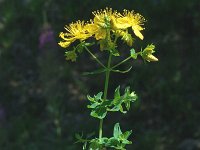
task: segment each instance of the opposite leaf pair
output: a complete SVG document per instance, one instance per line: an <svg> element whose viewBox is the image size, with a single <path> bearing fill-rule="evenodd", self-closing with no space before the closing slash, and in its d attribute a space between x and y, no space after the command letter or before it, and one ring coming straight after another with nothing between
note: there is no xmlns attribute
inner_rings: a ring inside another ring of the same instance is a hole
<svg viewBox="0 0 200 150"><path fill-rule="evenodd" d="M112 112L116 112L119 111L123 113L125 113L127 112L123 109L129 110L130 108L131 102L132 102L136 101L137 97L137 95L133 92L130 91L130 87L127 87L125 90L124 95L121 95L120 92L120 86L116 88L114 95L114 99L110 100L109 98L109 100L105 99L107 100L102 99L103 92L101 92L96 95L94 95L94 97L89 96L89 94L87 97L91 104L87 106L89 107L88 108L92 109L91 114L89 114L93 117L101 119L105 118L106 115L108 111Z"/></svg>
<svg viewBox="0 0 200 150"><path fill-rule="evenodd" d="M129 131L124 132L124 133L121 131L119 123L116 123L114 127L113 133L113 137L109 138L105 137L92 139L92 140L85 139L84 140L82 135L76 134L77 142L84 143L83 150L101 150L105 147L112 148L114 148L118 150L126 150L125 147L128 144L132 144L132 142L128 140L128 139L132 132L131 130Z"/></svg>

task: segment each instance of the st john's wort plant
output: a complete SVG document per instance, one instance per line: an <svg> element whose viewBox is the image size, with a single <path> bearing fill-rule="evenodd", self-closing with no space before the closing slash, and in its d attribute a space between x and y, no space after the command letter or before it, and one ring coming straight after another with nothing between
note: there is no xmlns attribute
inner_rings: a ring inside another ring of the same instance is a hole
<svg viewBox="0 0 200 150"><path fill-rule="evenodd" d="M144 30L144 24L146 21L144 17L138 13L136 13L133 11L125 10L121 13L111 9L112 8L106 8L106 9L93 12L94 18L87 22L79 20L75 22L65 26L65 32L61 32L59 36L63 39L58 44L62 47L67 49L65 53L66 59L75 62L79 54L84 52L88 52L101 67L95 71L85 73L94 75L97 74L105 74L105 82L104 91L100 92L93 96L89 95L87 97L89 103L87 108L91 110L90 115L95 118L99 120L99 136L92 139L87 138L83 138L83 135L76 134L76 139L83 144L82 150L99 150L112 149L125 150L126 145L132 143L128 139L132 132L133 131L127 131L123 132L121 131L119 123L116 123L113 130L113 136L109 137L103 136L103 119L106 117L107 113L116 112L126 113L130 108L132 103L137 100L137 96L135 92L130 89L128 86L122 94L119 86L117 87L114 93L113 99L108 99L107 96L108 87L110 74L111 72L126 73L130 71L131 67L126 70L121 70L117 68L129 60L138 59L138 56L141 56L144 60L149 62L158 60L153 54L156 47L152 44L147 45L146 48L136 51L133 47L134 35L143 41L144 37L141 31ZM116 64L112 65L112 58L122 56L118 50L118 40L120 39L126 44L131 47L130 49L129 56L125 59L121 61ZM105 52L105 55L108 54L108 59L107 64L102 63L102 61L94 55L93 51L91 49L94 44L98 45L101 52ZM75 41L79 41L79 44L73 47L69 51L68 47ZM92 42L88 42L89 37Z"/></svg>

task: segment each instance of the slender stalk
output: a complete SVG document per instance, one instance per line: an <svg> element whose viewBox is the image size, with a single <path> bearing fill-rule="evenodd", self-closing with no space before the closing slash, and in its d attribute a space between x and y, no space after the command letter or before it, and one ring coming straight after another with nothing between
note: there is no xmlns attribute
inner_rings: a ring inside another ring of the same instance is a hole
<svg viewBox="0 0 200 150"><path fill-rule="evenodd" d="M103 99L106 100L107 96L108 87L110 72L110 68L111 62L112 54L110 53L108 61L107 69L106 73L106 77L104 89L104 95Z"/></svg>
<svg viewBox="0 0 200 150"><path fill-rule="evenodd" d="M84 46L86 50L98 63L104 68L106 68L104 64L90 51L86 46Z"/></svg>
<svg viewBox="0 0 200 150"><path fill-rule="evenodd" d="M110 68L113 69L124 63L133 57L130 56L128 57L122 61Z"/></svg>
<svg viewBox="0 0 200 150"><path fill-rule="evenodd" d="M116 44L117 40L119 37L117 36L115 36L114 44Z"/></svg>
<svg viewBox="0 0 200 150"><path fill-rule="evenodd" d="M107 96L108 88L109 80L110 72L110 68L111 62L112 54L110 53L107 66L106 75L105 81L104 92L103 100L106 100ZM99 139L103 138L102 137L103 131L103 119L100 120L99 129Z"/></svg>
<svg viewBox="0 0 200 150"><path fill-rule="evenodd" d="M115 65L110 68L113 69L124 63L133 57L131 56L128 57L122 61ZM135 54L140 55L141 55L142 52L138 52Z"/></svg>

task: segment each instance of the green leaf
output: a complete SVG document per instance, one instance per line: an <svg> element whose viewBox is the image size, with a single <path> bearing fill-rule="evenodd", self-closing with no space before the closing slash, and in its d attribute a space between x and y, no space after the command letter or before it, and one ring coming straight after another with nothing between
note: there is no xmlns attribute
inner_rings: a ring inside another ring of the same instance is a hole
<svg viewBox="0 0 200 150"><path fill-rule="evenodd" d="M127 87L125 90L125 92L123 96L120 96L120 87L118 87L115 91L114 99L113 99L112 103L111 108L108 109L108 111L119 111L123 113L124 113L128 112L124 110L123 105L125 105L125 107L128 111L130 108L131 102L134 102L137 98L137 94L136 96L135 92L130 92L130 87Z"/></svg>
<svg viewBox="0 0 200 150"><path fill-rule="evenodd" d="M125 73L129 72L132 68L132 66L126 70L123 71L119 70L112 70L110 71L121 73Z"/></svg>
<svg viewBox="0 0 200 150"><path fill-rule="evenodd" d="M132 144L132 142L128 140L125 139L121 142L126 145L128 144Z"/></svg>
<svg viewBox="0 0 200 150"><path fill-rule="evenodd" d="M114 96L113 103L115 106L121 103L121 99L120 90L120 86L118 86L115 90Z"/></svg>
<svg viewBox="0 0 200 150"><path fill-rule="evenodd" d="M92 97L89 95L87 95L87 99L91 102L96 103L94 102L99 102L100 99L102 102L102 98L101 98L103 94L103 92L99 92L96 96L95 94L94 97Z"/></svg>
<svg viewBox="0 0 200 150"><path fill-rule="evenodd" d="M94 97L87 96L90 102L91 102L90 105L86 106L91 109L92 109L92 110L90 114L93 117L101 119L105 118L106 115L108 110L108 107L112 105L112 101L110 100L104 100L102 99L103 93L104 92L100 92L96 95L94 95Z"/></svg>
<svg viewBox="0 0 200 150"><path fill-rule="evenodd" d="M97 105L98 107L100 103L96 102L90 105L87 105L87 108L91 108L92 109L97 107Z"/></svg>
<svg viewBox="0 0 200 150"><path fill-rule="evenodd" d="M120 142L117 138L113 137L112 137L110 138L109 138L106 144L107 148L108 147L116 148L118 144L119 146Z"/></svg>
<svg viewBox="0 0 200 150"><path fill-rule="evenodd" d="M134 102L137 98L137 94L136 96L135 92L130 92L130 87L128 87L125 89L125 93L123 98L124 100L123 99L126 109L129 110L130 108L130 102Z"/></svg>
<svg viewBox="0 0 200 150"><path fill-rule="evenodd" d="M137 59L137 54L133 48L130 50L130 54L133 59Z"/></svg>
<svg viewBox="0 0 200 150"><path fill-rule="evenodd" d="M101 98L103 94L103 92L99 92L98 94L94 96L95 100L101 100Z"/></svg>
<svg viewBox="0 0 200 150"><path fill-rule="evenodd" d="M106 71L106 69L102 68L103 69L99 69L91 72L85 72L81 74L83 75L93 75L102 73Z"/></svg>
<svg viewBox="0 0 200 150"><path fill-rule="evenodd" d="M93 139L90 143L89 150L101 150L101 146L102 147L98 142L96 139L94 141Z"/></svg>
<svg viewBox="0 0 200 150"><path fill-rule="evenodd" d="M125 106L128 111L130 108L130 101L126 101L128 102L125 102Z"/></svg>
<svg viewBox="0 0 200 150"><path fill-rule="evenodd" d="M105 118L105 117L107 113L107 108L105 107L99 106L95 108L94 108L90 114L91 116L97 118L101 119Z"/></svg>
<svg viewBox="0 0 200 150"><path fill-rule="evenodd" d="M119 123L116 123L114 127L114 129L113 134L114 138L119 138L119 137L122 133L120 128Z"/></svg>
<svg viewBox="0 0 200 150"><path fill-rule="evenodd" d="M114 98L112 102L112 106L113 105L111 109L108 110L110 111L119 111L121 109L121 105L123 101L122 100L121 96L120 95L120 86L119 86L115 89Z"/></svg>
<svg viewBox="0 0 200 150"><path fill-rule="evenodd" d="M124 111L122 105L120 105L120 112L124 113L124 114L128 112L126 111Z"/></svg>
<svg viewBox="0 0 200 150"><path fill-rule="evenodd" d="M120 56L119 51L116 49L115 48L111 49L111 51L112 55L116 56Z"/></svg>
<svg viewBox="0 0 200 150"><path fill-rule="evenodd" d="M124 133L123 134L124 139L128 139L131 134L132 134L132 130L128 131L127 131Z"/></svg>
<svg viewBox="0 0 200 150"><path fill-rule="evenodd" d="M106 100L102 101L103 102L99 105L106 107L112 105L112 101L110 100Z"/></svg>
<svg viewBox="0 0 200 150"><path fill-rule="evenodd" d="M94 102L95 101L94 98L89 95L87 95L87 99L90 101Z"/></svg>
<svg viewBox="0 0 200 150"><path fill-rule="evenodd" d="M120 110L120 106L122 105L117 105L109 109L108 110L108 111L115 112Z"/></svg>
<svg viewBox="0 0 200 150"><path fill-rule="evenodd" d="M114 98L115 99L120 98L120 86L119 86L115 89Z"/></svg>
<svg viewBox="0 0 200 150"><path fill-rule="evenodd" d="M113 137L109 138L105 137L98 139L94 139L90 141L91 145L90 146L90 150L94 150L92 149L98 150L102 150L104 148L108 149L110 148L118 150L126 150L125 147L127 144L131 144L132 142L127 139L130 135L133 132L131 131L126 131L125 133L121 133L123 132L121 131L119 123L116 123L114 127L113 133Z"/></svg>
<svg viewBox="0 0 200 150"><path fill-rule="evenodd" d="M130 87L127 87L125 90L124 99L125 101L129 101L134 102L137 98L137 94L136 96L135 92L130 92Z"/></svg>
<svg viewBox="0 0 200 150"><path fill-rule="evenodd" d="M111 111L119 111L121 109L121 105L123 101L122 101L121 97L119 98L115 98L112 102L112 103L114 106L113 105L111 109L108 110Z"/></svg>
<svg viewBox="0 0 200 150"><path fill-rule="evenodd" d="M107 145L105 144L107 143L109 139L107 137L103 137L99 139L99 144L103 145Z"/></svg>

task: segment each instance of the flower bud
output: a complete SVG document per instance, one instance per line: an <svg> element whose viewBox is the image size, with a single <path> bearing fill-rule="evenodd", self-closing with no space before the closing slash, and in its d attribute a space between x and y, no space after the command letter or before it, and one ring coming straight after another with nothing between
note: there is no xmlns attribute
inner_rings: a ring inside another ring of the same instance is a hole
<svg viewBox="0 0 200 150"><path fill-rule="evenodd" d="M148 62L153 61L158 61L158 57L157 59L154 55L152 55L155 51L154 52L155 46L156 45L150 44L152 45L147 45L147 46L143 51L141 55L143 58L144 59L148 61Z"/></svg>

